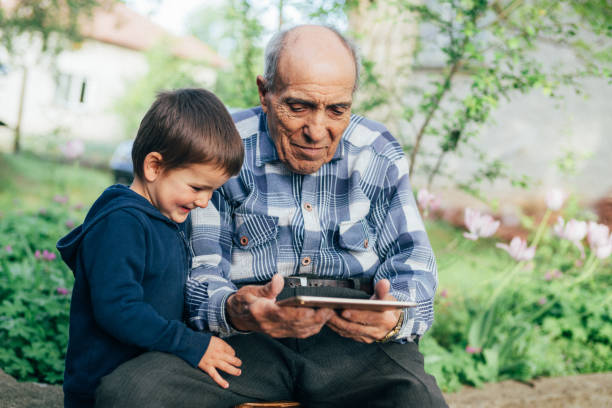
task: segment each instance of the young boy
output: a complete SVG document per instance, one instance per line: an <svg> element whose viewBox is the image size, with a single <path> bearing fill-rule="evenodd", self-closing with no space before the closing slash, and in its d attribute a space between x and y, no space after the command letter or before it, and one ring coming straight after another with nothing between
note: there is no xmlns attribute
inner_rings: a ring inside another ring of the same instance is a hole
<svg viewBox="0 0 612 408"><path fill-rule="evenodd" d="M222 387L227 388L228 384L216 370L222 370L232 375L239 375L241 362L227 343L207 333L193 331L183 323L183 292L190 263L191 253L186 233L188 213L195 207L206 207L213 192L240 170L244 153L241 139L225 106L211 93L201 89L185 89L160 94L142 120L132 151L135 178L132 186L115 185L106 189L93 205L83 223L59 241L57 247L65 261L75 274L75 282L71 302L69 340L64 381L65 407L94 406L95 391L103 377L125 362L146 351L160 351L174 354L206 372Z"/></svg>

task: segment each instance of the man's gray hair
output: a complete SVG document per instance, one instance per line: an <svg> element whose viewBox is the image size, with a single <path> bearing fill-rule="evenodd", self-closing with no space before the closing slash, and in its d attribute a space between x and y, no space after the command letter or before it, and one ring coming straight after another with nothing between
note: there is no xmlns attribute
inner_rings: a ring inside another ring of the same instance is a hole
<svg viewBox="0 0 612 408"><path fill-rule="evenodd" d="M268 91L273 91L277 90L278 82L278 63L285 44L287 35L292 31L300 26L296 26L278 32L274 34L266 46L265 50L264 73L264 78L266 82L266 87ZM353 59L355 67L355 83L353 89L353 93L357 90L359 82L360 68L360 56L357 47L354 42L346 37L333 27L325 25L324 27L334 32L344 46L349 50Z"/></svg>

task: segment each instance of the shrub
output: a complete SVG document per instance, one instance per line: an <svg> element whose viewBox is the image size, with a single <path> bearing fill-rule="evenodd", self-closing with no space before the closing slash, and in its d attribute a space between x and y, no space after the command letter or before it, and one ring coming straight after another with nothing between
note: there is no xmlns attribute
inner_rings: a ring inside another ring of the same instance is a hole
<svg viewBox="0 0 612 408"><path fill-rule="evenodd" d="M73 274L61 260L55 248L56 239L68 232L75 224L74 220L82 217L82 213L78 210L68 208L67 197L57 196L51 205L34 213L24 213L19 210L0 214L0 269L0 365L4 371L20 380L36 381L56 384L62 382L68 334L70 291L73 285Z"/></svg>

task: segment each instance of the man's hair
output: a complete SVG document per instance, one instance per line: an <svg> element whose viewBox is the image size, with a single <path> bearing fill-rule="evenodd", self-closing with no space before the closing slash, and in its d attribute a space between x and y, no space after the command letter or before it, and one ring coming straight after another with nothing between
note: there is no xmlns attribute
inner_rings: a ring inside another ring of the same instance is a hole
<svg viewBox="0 0 612 408"><path fill-rule="evenodd" d="M159 93L142 120L132 148L132 159L135 176L142 179L144 175L143 167L145 158L150 152L159 152L162 157L162 167L164 171L185 167L191 164L204 163L211 163L231 177L241 170L244 154L243 144L231 117L224 105L213 93L203 89L179 89Z"/></svg>
<svg viewBox="0 0 612 408"><path fill-rule="evenodd" d="M265 50L264 71L264 78L266 82L266 91L276 91L279 84L278 73L278 64L282 53L286 44L287 35L293 30L303 26L296 26L291 28L280 31L274 34L266 46ZM355 83L353 89L353 93L357 90L359 81L360 69L360 56L356 45L350 40L333 27L325 25L324 27L328 29L334 33L351 54L355 67Z"/></svg>

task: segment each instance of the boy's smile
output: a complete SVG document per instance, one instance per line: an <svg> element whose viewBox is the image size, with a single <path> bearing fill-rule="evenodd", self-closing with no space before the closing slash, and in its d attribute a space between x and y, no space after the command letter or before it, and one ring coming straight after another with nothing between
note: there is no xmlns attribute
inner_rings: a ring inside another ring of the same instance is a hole
<svg viewBox="0 0 612 408"><path fill-rule="evenodd" d="M131 188L146 198L164 215L175 222L180 223L185 221L190 211L197 207L205 208L214 191L226 182L229 176L215 165L205 163L203 164L192 164L185 167L165 171L160 168L157 172L153 170L153 175L145 173L146 180L134 183Z"/></svg>

